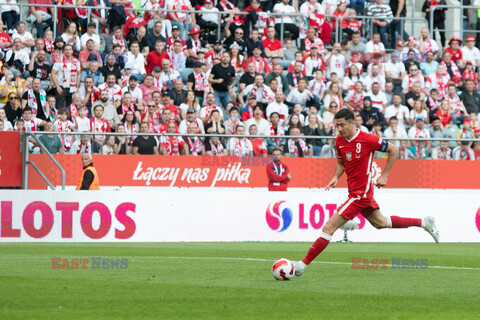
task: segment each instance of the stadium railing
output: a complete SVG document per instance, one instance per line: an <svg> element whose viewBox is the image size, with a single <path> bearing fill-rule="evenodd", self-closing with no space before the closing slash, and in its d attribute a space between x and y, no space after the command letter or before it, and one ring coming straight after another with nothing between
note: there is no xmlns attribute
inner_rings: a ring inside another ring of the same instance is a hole
<svg viewBox="0 0 480 320"><path fill-rule="evenodd" d="M432 34L435 30L434 29L434 13L436 9L441 8L450 9L454 9L458 11L459 17L459 21L461 21L459 29L437 29L438 31L451 32L457 32L460 34L460 38L463 42L465 32L466 33L479 33L480 30L474 29L463 29L463 10L468 9L480 10L480 6L466 6L444 5L438 5L436 6L432 6L431 9L429 23L429 29Z"/></svg>
<svg viewBox="0 0 480 320"><path fill-rule="evenodd" d="M65 5L41 5L48 8L52 7L55 8L53 19L58 24L58 9L87 9L87 22L90 22L90 13L92 9L97 10L111 10L111 7L97 7L87 6ZM125 11L142 12L146 11L155 13L154 18L154 22L157 20L155 16L159 13L164 14L170 12L199 13L204 13L203 11L197 10L169 10L165 8L152 10L144 8L125 8ZM283 42L284 34L284 26L283 17L288 16L293 16L298 23L301 20L302 14L298 13L293 14L269 13L269 17L280 17L281 23L280 41ZM335 38L336 42L341 42L343 38L341 25L345 16L340 18L340 22L333 29L335 32ZM20 15L21 21L26 21L26 18L22 15L26 12L25 9L34 6L39 6L35 4L21 3L16 4L20 7ZM412 16L413 17L400 17L394 19L405 21L411 21L413 27L415 21L426 21L426 19ZM357 19L361 19L365 22L376 18L375 17L359 16L348 16ZM217 40L220 40L221 34L221 23L218 23ZM210 12L219 16L219 22L221 15L226 14L223 12ZM239 12L234 15L246 15L250 12ZM333 15L325 15L325 18L337 18ZM54 28L54 39L56 36L56 28ZM188 20L185 24L189 24ZM187 30L185 30L185 37ZM478 8L477 6L472 8Z"/></svg>

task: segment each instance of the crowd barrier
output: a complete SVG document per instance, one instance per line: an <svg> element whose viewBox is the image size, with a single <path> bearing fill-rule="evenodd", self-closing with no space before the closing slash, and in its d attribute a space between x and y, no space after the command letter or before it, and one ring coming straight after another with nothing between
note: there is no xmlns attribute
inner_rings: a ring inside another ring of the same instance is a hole
<svg viewBox="0 0 480 320"><path fill-rule="evenodd" d="M337 207L346 200L346 190L289 192L270 192L254 190L218 190L214 192L199 189L123 191L64 191L60 192L44 191L7 191L0 193L1 213L0 242L154 242L197 241L305 241L310 242L318 237L324 224L334 213ZM434 216L442 242L480 242L480 191L442 190L382 190L376 192L375 197L385 215L398 215L412 217ZM389 230L376 230L360 216L352 220L358 224L359 229L349 232L349 239L355 242L433 242L431 236L423 230L416 228ZM340 229L331 241L341 240L343 233Z"/></svg>

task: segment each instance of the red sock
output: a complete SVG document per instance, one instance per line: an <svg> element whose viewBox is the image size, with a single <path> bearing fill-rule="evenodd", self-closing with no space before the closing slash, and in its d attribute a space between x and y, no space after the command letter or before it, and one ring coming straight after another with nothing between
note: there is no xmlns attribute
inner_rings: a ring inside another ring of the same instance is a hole
<svg viewBox="0 0 480 320"><path fill-rule="evenodd" d="M308 265L326 248L329 243L331 239L331 236L324 233L321 234L321 235L313 244L305 257L302 261L307 265Z"/></svg>
<svg viewBox="0 0 480 320"><path fill-rule="evenodd" d="M422 225L422 219L414 218L409 218L394 216L390 216L391 222L391 228L407 228L412 226L421 227Z"/></svg>

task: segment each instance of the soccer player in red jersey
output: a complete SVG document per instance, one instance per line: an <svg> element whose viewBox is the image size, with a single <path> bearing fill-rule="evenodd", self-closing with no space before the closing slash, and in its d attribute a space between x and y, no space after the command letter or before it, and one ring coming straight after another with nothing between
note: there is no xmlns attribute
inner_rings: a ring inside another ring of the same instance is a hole
<svg viewBox="0 0 480 320"><path fill-rule="evenodd" d="M387 217L383 215L373 197L372 162L375 151L387 152L388 156L386 165L381 175L377 180L376 186L380 188L386 185L388 175L398 155L398 151L394 144L384 141L380 137L365 133L355 128L353 112L348 109L343 109L335 114L334 123L340 135L336 138L337 163L334 176L325 189L335 188L341 175L346 171L349 197L347 201L340 206L337 211L326 223L319 238L314 242L304 259L300 261L293 261L296 276L302 275L306 268L328 245L335 231L351 219L361 213L376 229L387 228L398 228L419 227L424 228L438 243L439 235L432 216L421 219L393 216Z"/></svg>

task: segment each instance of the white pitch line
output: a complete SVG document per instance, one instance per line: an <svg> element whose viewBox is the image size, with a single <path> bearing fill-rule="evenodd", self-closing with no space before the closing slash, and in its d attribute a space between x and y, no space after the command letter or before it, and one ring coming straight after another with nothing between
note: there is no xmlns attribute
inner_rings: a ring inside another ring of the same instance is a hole
<svg viewBox="0 0 480 320"><path fill-rule="evenodd" d="M228 257L172 257L174 256L166 257L158 256L154 257L152 256L149 258L160 259L187 259L210 260L237 260L250 261L271 262L275 262L276 260L253 258ZM428 268L441 269L465 270L473 270L480 271L480 268L464 267L439 266L438 266L428 266ZM312 263L319 264L325 264L346 265L351 265L351 263L343 262L318 261L317 261L313 261ZM131 258L140 258L138 256ZM401 269L400 267L395 269Z"/></svg>

